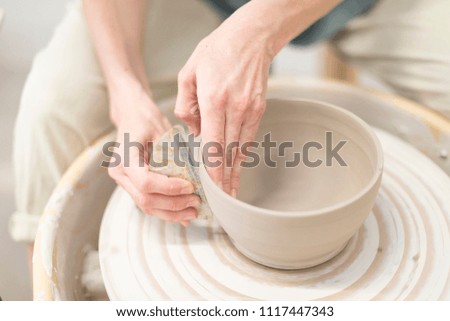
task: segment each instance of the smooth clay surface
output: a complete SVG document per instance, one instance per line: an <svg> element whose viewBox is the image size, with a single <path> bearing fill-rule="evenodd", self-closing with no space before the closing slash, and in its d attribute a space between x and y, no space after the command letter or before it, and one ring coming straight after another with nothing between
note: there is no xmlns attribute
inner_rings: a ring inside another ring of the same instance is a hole
<svg viewBox="0 0 450 321"><path fill-rule="evenodd" d="M270 162L278 163L276 167L270 167L266 164L262 163L255 167L242 169L241 186L238 199L258 207L278 211L316 211L349 199L366 187L376 172L377 162L381 155L377 155L378 150L372 138L359 123L348 121L350 117L347 113L343 114L321 103L296 101L274 100L269 100L266 112L263 119L255 141L262 142L266 134L270 133L272 140L279 146L284 142L292 142L293 146L282 150L273 147L270 151ZM346 142L339 150L337 155L344 161L346 166L341 166L336 159L330 159L327 165L327 146L334 149L340 142ZM259 147L256 151L260 159L264 159L264 148ZM319 144L306 149L305 154L303 147L310 143ZM326 138L327 132L331 133L331 140L327 145ZM291 167L285 165L290 163L299 161L298 165Z"/></svg>
<svg viewBox="0 0 450 321"><path fill-rule="evenodd" d="M200 178L211 209L220 224L236 246L243 254L256 261L267 266L285 269L305 268L322 263L337 254L360 227L373 207L382 175L383 158L381 146L369 126L353 114L329 104L304 100L268 100L266 112L262 120L256 142L263 142L267 133L271 134L272 145L293 144L291 148L280 149L275 146L270 149L270 162L268 148L258 148L260 162L256 167L243 169L240 192L237 200L224 193L210 179L204 167L200 167ZM287 166L294 158L294 152L299 154L300 163L292 167ZM333 159L331 150L343 144ZM305 149L306 144L314 144L314 148ZM313 167L310 162L319 162Z"/></svg>
<svg viewBox="0 0 450 321"><path fill-rule="evenodd" d="M221 300L259 299L264 300L311 300L315 299L332 300L450 300L450 238L449 234L450 218L450 178L433 162L408 144L388 133L377 131L385 153L385 168L381 187L373 210L362 226L341 253L328 262L312 268L299 270L280 270L266 267L250 260L237 251L228 237L216 222L197 221L186 229L176 224L164 222L150 216L140 215L129 196L121 189L116 190L105 213L100 236L100 258L102 271L109 298L113 300L194 300L198 299Z"/></svg>

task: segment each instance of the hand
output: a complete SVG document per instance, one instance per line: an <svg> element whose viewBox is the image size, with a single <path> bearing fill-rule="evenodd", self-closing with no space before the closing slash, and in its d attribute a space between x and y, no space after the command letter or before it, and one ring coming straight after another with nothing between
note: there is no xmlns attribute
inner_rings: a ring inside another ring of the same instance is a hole
<svg viewBox="0 0 450 321"><path fill-rule="evenodd" d="M149 154L152 142L156 142L162 134L172 127L151 99L148 92L137 85L136 86L127 84L119 89L110 91L111 111L111 116L118 129L117 141L121 145L115 148L115 153L120 155L121 161L119 165L114 167L109 167L109 175L128 192L135 202L144 213L150 214L167 221L179 222L185 226L198 215L195 208L200 202L199 196L193 194L194 188L191 183L179 178L173 178L149 171ZM128 142L138 142L143 148L125 146L125 134L129 135ZM127 153L129 157L129 163L127 163Z"/></svg>
<svg viewBox="0 0 450 321"><path fill-rule="evenodd" d="M175 115L185 121L195 135L202 133L203 146L211 142L218 142L222 146L222 155L228 154L232 166L208 167L208 172L212 179L228 193L235 196L239 186L241 164L245 157L239 150L233 149L233 154L223 148L232 142L239 142L240 146L244 143L253 140L265 109L265 96L270 64L277 53L291 40L343 0L300 1L296 0L254 0L248 2L222 23L222 25L200 42L188 61L179 74L178 85L178 94ZM223 157L207 159L212 162L228 160ZM215 153L214 149L207 152Z"/></svg>
<svg viewBox="0 0 450 321"><path fill-rule="evenodd" d="M221 161L222 166L207 168L209 174L215 183L222 187L225 192L235 196L239 187L241 164L245 157L238 148L228 149L230 143L238 141L241 147L244 142L253 141L265 108L265 97L270 64L273 59L273 55L264 38L264 32L253 30L230 18L216 30L200 42L188 61L179 74L178 83L178 94L175 111L175 115L181 119L188 125L191 132L197 135L201 132L203 146L213 142L219 143L223 151L207 150L211 153L222 152L222 156L207 159L211 162Z"/></svg>

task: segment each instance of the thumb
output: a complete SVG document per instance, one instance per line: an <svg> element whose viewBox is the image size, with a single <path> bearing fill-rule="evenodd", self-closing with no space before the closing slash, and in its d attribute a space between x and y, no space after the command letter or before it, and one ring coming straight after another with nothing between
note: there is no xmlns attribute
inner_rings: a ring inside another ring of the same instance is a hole
<svg viewBox="0 0 450 321"><path fill-rule="evenodd" d="M201 122L199 106L197 96L197 92L196 81L194 72L188 72L181 70L178 76L178 92L176 101L175 112L175 116L185 122L189 128L192 133L196 136L200 133L200 124Z"/></svg>

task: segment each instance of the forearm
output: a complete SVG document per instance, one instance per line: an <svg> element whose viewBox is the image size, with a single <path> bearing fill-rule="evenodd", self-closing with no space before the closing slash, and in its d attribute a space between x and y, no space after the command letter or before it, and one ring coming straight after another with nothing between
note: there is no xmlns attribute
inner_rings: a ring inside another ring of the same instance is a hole
<svg viewBox="0 0 450 321"><path fill-rule="evenodd" d="M142 53L143 33L144 28L145 0L84 0L83 5L85 14L89 28L108 89L111 93L125 86L143 86L144 90L148 90L148 82L145 73L144 63Z"/></svg>
<svg viewBox="0 0 450 321"><path fill-rule="evenodd" d="M126 45L127 52L134 72L146 90L149 90L149 86L143 53L144 37L147 7L148 0L116 0L118 14L122 29Z"/></svg>
<svg viewBox="0 0 450 321"><path fill-rule="evenodd" d="M326 14L344 0L253 0L244 6L229 18L227 23L234 24L235 34L242 35L247 35L254 41L262 41L266 45L270 55L275 56L285 45L315 22Z"/></svg>

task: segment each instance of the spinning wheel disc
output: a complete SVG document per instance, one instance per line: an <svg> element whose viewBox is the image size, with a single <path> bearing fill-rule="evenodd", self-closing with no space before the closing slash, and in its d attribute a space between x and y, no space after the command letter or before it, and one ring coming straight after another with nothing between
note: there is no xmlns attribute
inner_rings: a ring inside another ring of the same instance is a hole
<svg viewBox="0 0 450 321"><path fill-rule="evenodd" d="M140 214L125 191L117 189L110 201L104 216L100 236L100 258L103 276L110 300L228 300L239 299L284 300L331 300L340 299L371 300L450 300L450 178L433 162L410 145L390 134L377 130L385 155L385 167L383 179L374 209L362 227L340 254L326 263L304 270L285 271L268 268L253 262L239 253L216 222L195 221L186 229L177 224L163 222L152 217Z"/></svg>

